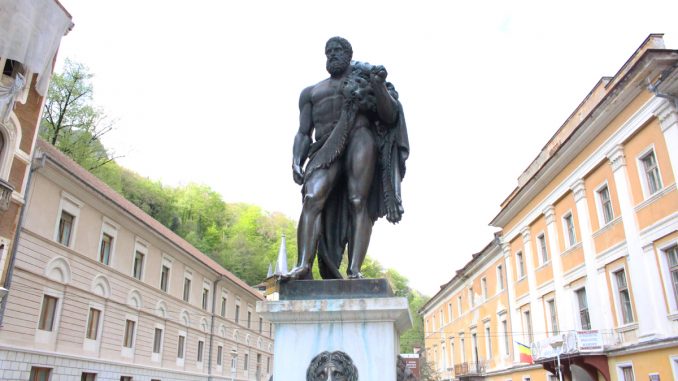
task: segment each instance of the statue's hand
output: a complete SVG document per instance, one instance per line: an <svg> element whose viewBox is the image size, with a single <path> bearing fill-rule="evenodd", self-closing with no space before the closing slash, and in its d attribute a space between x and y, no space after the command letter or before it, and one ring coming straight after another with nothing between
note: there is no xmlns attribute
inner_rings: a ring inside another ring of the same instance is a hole
<svg viewBox="0 0 678 381"><path fill-rule="evenodd" d="M293 178L295 182L299 185L302 185L304 177L303 172L301 165L297 164L293 164L292 166L293 172Z"/></svg>
<svg viewBox="0 0 678 381"><path fill-rule="evenodd" d="M388 74L384 66L375 66L371 71L371 82L380 84L384 83L386 78Z"/></svg>

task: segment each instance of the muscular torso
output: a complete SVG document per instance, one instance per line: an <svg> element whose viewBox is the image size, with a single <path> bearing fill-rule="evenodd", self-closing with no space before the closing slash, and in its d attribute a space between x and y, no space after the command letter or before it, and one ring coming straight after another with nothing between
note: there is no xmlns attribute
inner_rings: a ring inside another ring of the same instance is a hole
<svg viewBox="0 0 678 381"><path fill-rule="evenodd" d="M315 141L323 137L330 133L336 124L340 117L344 101L341 91L343 79L337 79L329 78L314 86L311 91L311 115L313 126L315 130ZM355 127L369 126L369 119L360 113L356 118Z"/></svg>

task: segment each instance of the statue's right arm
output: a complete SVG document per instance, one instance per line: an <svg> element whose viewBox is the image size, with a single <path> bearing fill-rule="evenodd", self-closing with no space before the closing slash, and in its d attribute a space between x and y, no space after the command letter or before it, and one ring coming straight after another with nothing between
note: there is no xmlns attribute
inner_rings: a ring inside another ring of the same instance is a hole
<svg viewBox="0 0 678 381"><path fill-rule="evenodd" d="M311 94L312 87L308 87L302 91L299 102L300 114L300 126L294 140L293 151L293 177L295 182L300 185L303 183L303 172L302 168L308 156L311 143L311 135L313 128Z"/></svg>

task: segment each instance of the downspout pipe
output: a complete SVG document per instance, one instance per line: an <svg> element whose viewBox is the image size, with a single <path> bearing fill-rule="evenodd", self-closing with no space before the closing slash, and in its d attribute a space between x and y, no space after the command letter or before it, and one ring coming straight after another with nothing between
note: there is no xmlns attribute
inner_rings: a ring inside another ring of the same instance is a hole
<svg viewBox="0 0 678 381"><path fill-rule="evenodd" d="M660 98L668 99L668 100L673 102L673 104L674 108L678 109L678 96L666 93L663 93L659 91L657 87L661 81L661 79L656 82L651 84L649 80L648 79L648 84L647 86L648 90L654 94L656 96Z"/></svg>
<svg viewBox="0 0 678 381"><path fill-rule="evenodd" d="M219 275L219 276L213 283L213 288L212 286L213 294L212 309L211 313L210 336L209 342L208 365L208 381L213 380L212 371L212 358L214 337L215 314L217 295L217 286L219 282L227 278L223 275Z"/></svg>
<svg viewBox="0 0 678 381"><path fill-rule="evenodd" d="M28 204L28 198L31 187L33 175L34 172L44 167L47 156L43 152L40 156L35 158L29 172L24 193L25 195L24 204L21 209L12 245L9 264L8 265L7 275L3 286L7 293L2 299L0 306L0 327L3 327L4 315L12 281L16 256L18 249L18 241L23 224L25 214Z"/></svg>

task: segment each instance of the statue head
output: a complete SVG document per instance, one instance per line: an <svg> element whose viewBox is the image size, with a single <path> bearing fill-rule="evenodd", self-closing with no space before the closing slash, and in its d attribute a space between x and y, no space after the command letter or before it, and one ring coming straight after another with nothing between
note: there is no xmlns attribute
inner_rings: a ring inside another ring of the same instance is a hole
<svg viewBox="0 0 678 381"><path fill-rule="evenodd" d="M339 351L332 352L324 351L313 358L307 371L306 381L358 381L358 372L350 357L346 353Z"/></svg>
<svg viewBox="0 0 678 381"><path fill-rule="evenodd" d="M344 38L336 36L329 39L326 44L325 48L325 52L327 59L326 64L326 68L330 75L334 77L339 76L346 72L346 71L350 65L353 53L351 44Z"/></svg>

